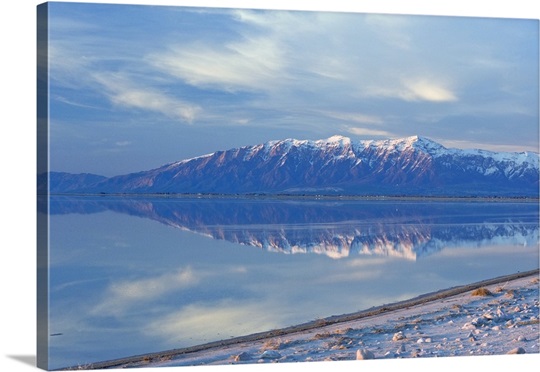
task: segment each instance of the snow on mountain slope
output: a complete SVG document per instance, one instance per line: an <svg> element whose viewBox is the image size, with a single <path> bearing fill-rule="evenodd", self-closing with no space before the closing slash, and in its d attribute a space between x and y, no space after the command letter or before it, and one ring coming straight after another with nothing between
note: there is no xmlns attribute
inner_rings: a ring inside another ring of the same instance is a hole
<svg viewBox="0 0 540 372"><path fill-rule="evenodd" d="M114 177L77 189L86 192L124 193L213 193L237 194L258 193L311 193L355 195L476 196L538 196L539 158L537 153L527 152L517 153L476 150L449 149L425 137L415 136L392 140L353 141L349 138L336 135L327 139L313 140L284 139L217 152L168 164L156 169Z"/></svg>

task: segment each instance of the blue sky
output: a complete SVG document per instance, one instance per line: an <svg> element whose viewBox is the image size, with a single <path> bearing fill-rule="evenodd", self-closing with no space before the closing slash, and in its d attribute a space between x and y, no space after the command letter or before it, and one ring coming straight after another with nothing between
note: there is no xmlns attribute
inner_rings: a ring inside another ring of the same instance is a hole
<svg viewBox="0 0 540 372"><path fill-rule="evenodd" d="M167 163L220 150L284 138L318 139L340 134L356 139L398 138L417 134L429 137L449 147L478 148L508 151L538 151L538 20L520 19L367 14L336 12L319 12L68 3L50 3L49 36L50 77L51 171L90 172L109 176L154 168Z"/></svg>

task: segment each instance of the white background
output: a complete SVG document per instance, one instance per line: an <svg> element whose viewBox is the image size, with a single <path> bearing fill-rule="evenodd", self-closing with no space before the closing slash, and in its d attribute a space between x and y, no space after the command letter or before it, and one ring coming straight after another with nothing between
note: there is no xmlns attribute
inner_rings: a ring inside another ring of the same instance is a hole
<svg viewBox="0 0 540 372"><path fill-rule="evenodd" d="M0 204L2 215L0 234L1 244L0 270L2 278L0 329L1 344L0 357L0 371L35 371L36 337L36 294L35 290L36 272L35 162L36 152L35 88L36 54L36 6L41 2L32 0L3 0L0 5L1 27L0 59L1 87L0 113L1 117L0 146L1 155ZM119 0L103 1L89 0L85 2L177 5L308 10L411 14L423 14L540 19L535 0L490 1L468 0L437 1L429 0L261 0L163 0L155 1ZM332 362L288 364L258 366L180 367L175 370L204 372L211 371L305 371L337 369L341 371L374 371L384 369L415 370L467 370L476 369L496 371L518 371L540 365L540 354L519 356L471 357L408 360ZM143 371L167 371L171 368L150 368Z"/></svg>

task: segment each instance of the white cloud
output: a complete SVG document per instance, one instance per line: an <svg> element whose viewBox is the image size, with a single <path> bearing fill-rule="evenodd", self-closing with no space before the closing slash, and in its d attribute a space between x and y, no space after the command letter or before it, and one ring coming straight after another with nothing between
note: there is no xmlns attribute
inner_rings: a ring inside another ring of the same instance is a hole
<svg viewBox="0 0 540 372"><path fill-rule="evenodd" d="M405 82L406 91L401 96L406 100L412 100L414 101L419 100L435 102L448 102L457 101L457 97L451 90L439 83L432 81L421 79L420 80L408 81Z"/></svg>
<svg viewBox="0 0 540 372"><path fill-rule="evenodd" d="M54 96L50 96L50 100L59 102L72 106L81 108L96 109L101 109L96 105L91 105L80 103L64 97L62 96L56 95Z"/></svg>
<svg viewBox="0 0 540 372"><path fill-rule="evenodd" d="M346 128L347 132L360 136L377 136L392 137L393 135L392 133L387 131L374 129L358 127L348 127Z"/></svg>
<svg viewBox="0 0 540 372"><path fill-rule="evenodd" d="M285 11L256 11L241 9L237 9L232 12L235 19L243 24L256 26L260 29L267 30L274 34L289 33L297 34L300 32L316 29L316 25L313 21L325 15L321 13L295 12ZM291 29L291 25L297 26Z"/></svg>
<svg viewBox="0 0 540 372"><path fill-rule="evenodd" d="M244 90L265 90L272 86L277 80L283 78L282 73L284 62L281 49L275 41L269 38L258 37L246 39L219 47L208 45L177 46L164 53L151 55L148 59L150 63L159 69L184 81L194 86L205 87L205 86L214 87L229 91Z"/></svg>
<svg viewBox="0 0 540 372"><path fill-rule="evenodd" d="M455 71L448 71L445 65L432 64L425 56L423 46L417 44L413 30L416 24L411 17L382 15L356 15L356 22L349 22L351 14L287 12L257 12L241 10L234 13L238 21L249 27L241 30L246 40L226 46L227 51L218 53L214 50L198 51L199 58L189 55L184 48L169 65L181 66L181 76L192 84L213 84L239 88L252 88L269 91L271 87L277 87L272 98L284 97L300 102L306 92L317 95L322 102L327 94L337 97L350 104L355 94L364 97L395 98L410 102L453 102L458 100L456 93L451 90L449 82L456 78ZM418 75L419 71L429 76L439 76L444 70L446 82L435 79L402 77ZM248 34L250 27L257 31L257 38L252 40ZM253 67L262 62L265 69Z"/></svg>
<svg viewBox="0 0 540 372"><path fill-rule="evenodd" d="M54 42L51 42L48 47L49 67L49 77L53 85L57 84L64 87L75 88L79 88L88 82L88 76L87 72L91 64L91 59L79 53L78 54L76 49L72 48L69 42L61 41Z"/></svg>
<svg viewBox="0 0 540 372"><path fill-rule="evenodd" d="M172 118L191 123L195 120L198 114L202 111L199 106L183 101L151 88L138 86L124 77L117 74L99 73L93 75L96 82L100 84L105 89L105 93L113 103L117 105L157 112Z"/></svg>
<svg viewBox="0 0 540 372"><path fill-rule="evenodd" d="M198 105L180 99L164 91L151 87L152 78L156 78L154 71L148 70L147 66L141 65L142 71L132 73L133 77L128 77L128 73L114 73L106 70L102 70L97 67L101 59L105 60L112 56L104 55L88 57L77 48L66 41L58 41L49 47L51 79L58 85L66 88L98 92L106 96L113 104L123 107L140 109L158 113L173 119L188 123L192 123L202 112L202 108ZM74 101L55 94L53 98L67 104L80 107L93 108L100 108L94 105ZM135 83L135 76L143 77L151 80L145 84ZM77 97L81 100L85 96ZM90 51L88 55L94 55Z"/></svg>
<svg viewBox="0 0 540 372"><path fill-rule="evenodd" d="M400 79L396 78L395 80L403 80L397 84L393 81L383 82L379 85L373 85L365 90L364 94L367 96L383 98L395 98L411 102L423 101L424 102L453 102L458 100L457 95L444 84L433 80L424 78L412 79Z"/></svg>

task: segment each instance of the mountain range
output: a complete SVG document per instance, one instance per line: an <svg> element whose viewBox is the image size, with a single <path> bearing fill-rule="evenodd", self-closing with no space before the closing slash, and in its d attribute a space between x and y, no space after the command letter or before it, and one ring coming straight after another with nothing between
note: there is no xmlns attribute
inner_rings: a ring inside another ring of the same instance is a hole
<svg viewBox="0 0 540 372"><path fill-rule="evenodd" d="M155 169L111 177L88 174L75 174L56 172L38 176L38 192L47 191L47 179L49 193L99 193L144 194L148 193L221 194L259 194L393 196L465 196L510 197L539 197L539 154L531 152L498 152L476 149L451 149L425 137L415 136L393 140L373 140L353 141L349 138L337 135L323 140L305 140L287 139L274 141L217 152L167 164Z"/></svg>

